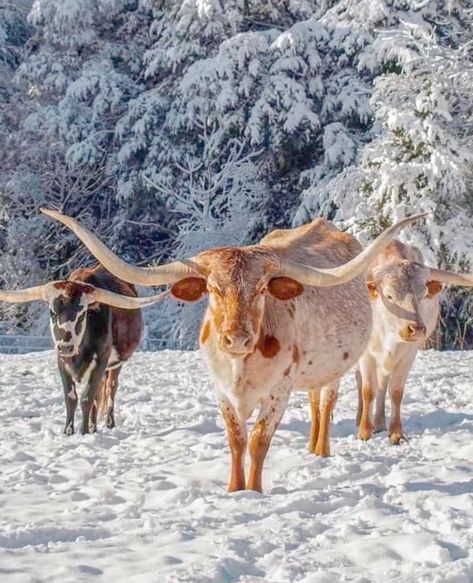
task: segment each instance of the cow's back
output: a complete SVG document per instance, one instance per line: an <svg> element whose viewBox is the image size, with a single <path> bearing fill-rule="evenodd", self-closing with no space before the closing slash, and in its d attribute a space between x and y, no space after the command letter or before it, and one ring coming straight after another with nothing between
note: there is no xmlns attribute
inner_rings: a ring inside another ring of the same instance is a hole
<svg viewBox="0 0 473 583"><path fill-rule="evenodd" d="M296 344L302 354L306 353L308 361L295 383L300 387L321 384L339 376L356 362L367 343L370 335L372 322L371 308L366 283L366 274L363 273L346 283L338 286L328 287L305 286L304 293L293 300L295 311L293 319L284 319L280 327L286 337L291 337L291 342ZM280 258L312 266L324 268L334 267L348 262L362 251L362 247L356 239L349 234L338 231L333 224L323 219L316 219L310 223L294 229L277 230L271 233L262 240L261 244L277 253ZM267 320L270 326L284 318L281 314L281 301L269 298L267 308Z"/></svg>
<svg viewBox="0 0 473 583"><path fill-rule="evenodd" d="M121 361L127 360L132 354L139 344L141 339L142 322L141 309L129 310L106 306L111 311L112 319L112 344L119 356ZM78 268L70 275L69 280L81 281L112 292L123 295L137 298L138 294L134 285L119 279L104 268L100 263L93 267L83 268Z"/></svg>
<svg viewBox="0 0 473 583"><path fill-rule="evenodd" d="M362 246L354 237L347 233L339 231L332 223L322 218L318 218L307 224L293 229L279 229L272 232L263 238L259 243L276 251L281 258L310 265L314 267L333 267L345 263L357 255L362 251Z"/></svg>

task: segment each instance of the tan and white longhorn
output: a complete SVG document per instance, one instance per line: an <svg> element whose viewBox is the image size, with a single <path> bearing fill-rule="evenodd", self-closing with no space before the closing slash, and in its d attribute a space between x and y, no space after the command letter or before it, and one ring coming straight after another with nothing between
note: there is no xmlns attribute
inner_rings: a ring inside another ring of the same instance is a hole
<svg viewBox="0 0 473 583"><path fill-rule="evenodd" d="M178 300L196 301L208 293L208 307L201 326L200 345L213 379L223 418L226 424L232 460L232 467L228 490L232 491L246 488L261 491L263 463L275 430L280 422L290 395L294 388L313 392L313 451L319 455L329 455L329 427L340 378L357 361L368 341L371 329L371 310L366 283L366 269L375 257L403 227L426 215L418 215L407 218L389 228L364 250L352 236L339 231L322 218L295 229L274 231L256 245L210 249L191 258L156 267L141 268L127 264L113 253L94 235L70 217L49 210L43 212L70 227L103 265L118 277L130 282L143 285L172 284L170 295ZM260 410L249 440L247 434L247 420L258 406ZM244 457L248 446L250 458L249 477L245 480Z"/></svg>
<svg viewBox="0 0 473 583"><path fill-rule="evenodd" d="M389 439L394 444L399 444L404 436L401 420L401 404L407 379L418 350L428 339L435 329L439 312L439 293L442 289L442 284L449 284L473 287L473 274L459 274L439 269L430 268L424 265L422 253L418 248L396 240L387 245L370 266L368 277L368 284L373 311L373 330L368 344L357 366L358 404L358 437L363 440L371 439L373 432L380 432L386 430L385 411L386 394L389 389L391 404L391 419L389 427ZM376 412L372 420L372 404L376 400Z"/></svg>

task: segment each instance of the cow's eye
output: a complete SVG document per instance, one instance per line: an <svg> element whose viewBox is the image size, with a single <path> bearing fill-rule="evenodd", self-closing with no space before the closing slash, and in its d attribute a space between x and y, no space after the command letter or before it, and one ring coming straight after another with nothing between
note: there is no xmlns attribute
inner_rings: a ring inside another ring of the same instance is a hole
<svg viewBox="0 0 473 583"><path fill-rule="evenodd" d="M387 299L390 303L391 301L392 303L394 298L393 298L392 294L388 293L385 293L386 300Z"/></svg>

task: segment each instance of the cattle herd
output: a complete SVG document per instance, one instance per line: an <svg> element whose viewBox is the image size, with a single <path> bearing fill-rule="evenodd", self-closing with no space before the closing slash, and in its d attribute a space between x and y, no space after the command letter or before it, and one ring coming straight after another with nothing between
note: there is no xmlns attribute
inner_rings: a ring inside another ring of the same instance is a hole
<svg viewBox="0 0 473 583"><path fill-rule="evenodd" d="M98 410L105 416L106 427L114 428L114 403L120 369L140 343L141 309L161 300L168 293L177 301L196 302L208 294L208 305L201 325L200 347L212 377L219 406L226 427L232 462L228 490L262 490L263 462L293 390L308 391L311 414L309 451L319 456L330 456L330 424L342 375L355 365L358 394L358 438L368 440L374 432L385 430L385 398L388 390L391 402L391 416L388 432L391 443L398 444L404 439L400 411L405 383L419 348L433 332L439 312L439 294L443 283L473 287L473 276L425 267L420 250L395 239L402 228L426 215L417 215L404 219L387 229L364 250L355 238L321 218L294 229L273 231L253 246L216 248L168 264L145 268L132 266L115 255L97 237L73 219L56 211L42 210L71 229L101 263L91 268L78 269L67 279L24 290L0 290L0 300L11 302L45 301L49 304L51 328L66 402L66 435L74 434L74 413L79 400L82 411L81 433L96 431ZM170 284L170 291L139 299L134 285L157 286ZM257 409L257 417L249 436L246 422ZM247 449L251 459L246 477L244 461Z"/></svg>

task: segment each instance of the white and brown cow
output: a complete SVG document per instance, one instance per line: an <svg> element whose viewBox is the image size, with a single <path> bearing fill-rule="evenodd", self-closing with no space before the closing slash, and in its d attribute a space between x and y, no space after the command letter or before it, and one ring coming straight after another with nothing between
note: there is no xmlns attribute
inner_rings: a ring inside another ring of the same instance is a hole
<svg viewBox="0 0 473 583"><path fill-rule="evenodd" d="M128 360L140 342L142 320L140 308L160 300L163 294L138 299L134 286L115 277L102 266L98 264L90 268L80 268L74 271L67 280L55 281L44 285L22 290L0 290L0 301L27 302L35 300L45 300L49 305L51 330L57 354L57 362L63 385L66 408L66 422L64 433L68 435L74 434L74 417L78 399L76 388L80 384L84 387L80 397L82 413L82 433L95 432L97 421L97 409L106 414L106 426L112 429L115 425L114 412L114 403L119 373L124 362Z"/></svg>
<svg viewBox="0 0 473 583"><path fill-rule="evenodd" d="M143 285L157 285L172 283L171 295L178 300L197 301L208 292L209 304L201 327L200 344L214 382L222 414L226 424L232 460L229 492L246 488L262 491L262 467L274 432L280 421L292 390L320 390L320 421L315 453L329 456L329 422L336 399L339 379L359 358L369 338L371 327L371 309L366 283L366 270L376 254L406 225L419 217L411 217L390 228L364 251L356 240L322 219L292 230L273 232L256 245L215 249L203 252L191 259L149 268L138 268L125 263L75 220L53 211L44 211L71 228L101 262L112 272L124 280ZM248 441L247 436L247 420L259 406L258 416ZM249 478L245 481L244 460L247 444L250 457Z"/></svg>
<svg viewBox="0 0 473 583"><path fill-rule="evenodd" d="M390 443L399 444L404 437L400 410L405 384L419 348L427 341L435 328L439 312L439 293L444 283L473 286L473 277L430 268L424 266L422 253L419 248L394 240L375 259L369 270L368 285L373 311L373 329L368 345L357 366L356 375L358 390L358 439L369 440L373 433L386 430L385 411L386 394L389 389L391 403L391 418L389 428ZM372 417L372 408L374 399L376 403L374 423Z"/></svg>

